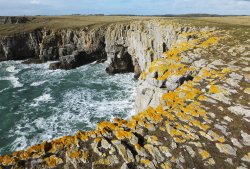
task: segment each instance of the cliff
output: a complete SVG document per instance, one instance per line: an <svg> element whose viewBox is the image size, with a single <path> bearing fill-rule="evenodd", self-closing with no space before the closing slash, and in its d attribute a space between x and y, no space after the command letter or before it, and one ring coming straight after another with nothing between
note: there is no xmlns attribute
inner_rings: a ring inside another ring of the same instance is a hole
<svg viewBox="0 0 250 169"><path fill-rule="evenodd" d="M18 24L25 23L29 21L30 21L30 19L26 17L19 17L5 16L0 16L0 24Z"/></svg>
<svg viewBox="0 0 250 169"><path fill-rule="evenodd" d="M153 19L151 20L122 22L99 26L94 29L86 28L79 30L53 30L41 29L33 32L11 37L3 37L0 41L0 56L1 60L13 59L36 58L42 61L57 60L60 61L50 66L54 69L59 68L70 69L92 61L105 59L110 63L107 72L111 73L134 72L139 79L137 89L136 108L137 114L128 120L116 119L112 122L102 122L96 126L96 130L88 132L79 131L73 136L66 136L50 142L45 141L28 149L0 157L0 168L140 168L250 168L250 141L249 123L250 119L249 98L249 85L250 81L249 72L250 41L246 40L243 46L241 40L247 38L249 33L239 35L240 30L226 30L222 28L198 27L162 19ZM22 54L23 50L27 54Z"/></svg>

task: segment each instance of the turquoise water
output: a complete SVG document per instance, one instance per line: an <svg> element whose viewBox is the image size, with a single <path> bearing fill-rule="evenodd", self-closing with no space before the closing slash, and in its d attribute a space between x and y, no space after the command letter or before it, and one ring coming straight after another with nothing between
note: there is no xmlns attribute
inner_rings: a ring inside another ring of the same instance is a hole
<svg viewBox="0 0 250 169"><path fill-rule="evenodd" d="M5 62L0 62L0 155L6 154L16 150L24 149L32 145L39 143L44 140L49 140L60 137L64 135L72 135L78 130L89 130L94 129L97 123L104 120L112 120L114 117L127 118L133 114L135 87L136 86L132 73L119 75L110 76L105 73L106 64L91 64L72 70L67 71L63 70L48 70L49 63L34 65L36 64L28 65L22 64L18 61L9 61Z"/></svg>

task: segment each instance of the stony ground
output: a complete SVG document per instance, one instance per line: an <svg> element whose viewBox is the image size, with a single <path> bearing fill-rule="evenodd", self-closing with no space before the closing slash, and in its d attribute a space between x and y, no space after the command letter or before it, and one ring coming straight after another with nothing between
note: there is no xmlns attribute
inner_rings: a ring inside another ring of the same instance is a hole
<svg viewBox="0 0 250 169"><path fill-rule="evenodd" d="M162 96L161 103L155 108L151 107L128 120L116 119L112 122L100 122L95 131L87 132L78 131L75 136L66 136L60 139L34 146L25 151L14 152L13 154L0 157L0 168L116 168L164 168L224 168L228 169L232 168L245 169L250 168L250 66L250 29L245 27L226 28L207 29L202 32L192 32L181 35L188 41L175 44L165 53L163 58L154 61L140 77L141 81L153 78L155 83L162 83L161 88L167 92Z"/></svg>

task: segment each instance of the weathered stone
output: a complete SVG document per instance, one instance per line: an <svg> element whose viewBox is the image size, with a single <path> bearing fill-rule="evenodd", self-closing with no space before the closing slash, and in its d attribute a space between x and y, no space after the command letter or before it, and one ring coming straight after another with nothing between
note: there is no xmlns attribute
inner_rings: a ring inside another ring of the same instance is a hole
<svg viewBox="0 0 250 169"><path fill-rule="evenodd" d="M129 169L126 163L122 163L124 164L121 166L121 169Z"/></svg>
<svg viewBox="0 0 250 169"><path fill-rule="evenodd" d="M243 76L235 73L231 73L229 76L235 80L237 80L241 81L243 78Z"/></svg>
<svg viewBox="0 0 250 169"><path fill-rule="evenodd" d="M135 144L135 149L139 156L147 158L145 157L148 157L148 155L145 149L144 148L143 146L142 148L139 144Z"/></svg>
<svg viewBox="0 0 250 169"><path fill-rule="evenodd" d="M105 154L104 154L100 151L99 150L99 142L93 142L91 145L92 148L95 153L96 153L100 156L105 156Z"/></svg>
<svg viewBox="0 0 250 169"><path fill-rule="evenodd" d="M160 146L159 148L162 154L164 154L167 158L172 157L172 154L171 154L169 149L168 148L164 146Z"/></svg>
<svg viewBox="0 0 250 169"><path fill-rule="evenodd" d="M192 147L186 145L185 147L188 152L193 159L196 155L195 151L192 149Z"/></svg>
<svg viewBox="0 0 250 169"><path fill-rule="evenodd" d="M34 18L27 17L15 16L1 16L0 19L0 25L3 24L21 24L26 23L34 19Z"/></svg>
<svg viewBox="0 0 250 169"><path fill-rule="evenodd" d="M216 143L216 147L218 148L220 152L226 154L236 156L236 149L227 144Z"/></svg>
<svg viewBox="0 0 250 169"><path fill-rule="evenodd" d="M136 137L133 133L130 140L130 142L133 146L134 145L138 143L138 137Z"/></svg>
<svg viewBox="0 0 250 169"><path fill-rule="evenodd" d="M231 143L232 141L233 145L241 149L243 147L239 141L237 141L239 140L235 138L231 138Z"/></svg>
<svg viewBox="0 0 250 169"><path fill-rule="evenodd" d="M250 146L250 135L246 133L243 131L241 131L241 136L243 140L243 144L249 146Z"/></svg>
<svg viewBox="0 0 250 169"><path fill-rule="evenodd" d="M250 117L250 110L246 109L241 106L232 106L228 108L228 110L237 115L243 116Z"/></svg>
<svg viewBox="0 0 250 169"><path fill-rule="evenodd" d="M135 161L134 157L131 151L124 146L121 142L122 141L114 140L112 142L116 147L117 148L119 153L123 158L126 162L126 163L130 163Z"/></svg>
<svg viewBox="0 0 250 169"><path fill-rule="evenodd" d="M118 158L114 155L110 156L107 157L102 159L102 158L97 161L96 161L91 165L95 165L93 166L98 165L115 166L113 165L118 164L119 164L119 162Z"/></svg>
<svg viewBox="0 0 250 169"><path fill-rule="evenodd" d="M224 119L225 120L228 122L232 122L233 120L233 119L227 116L225 116Z"/></svg>
<svg viewBox="0 0 250 169"><path fill-rule="evenodd" d="M246 88L244 91L244 93L249 94L250 96L250 88Z"/></svg>
<svg viewBox="0 0 250 169"><path fill-rule="evenodd" d="M112 146L106 139L102 139L101 143L101 147L105 149L111 149Z"/></svg>
<svg viewBox="0 0 250 169"><path fill-rule="evenodd" d="M246 162L250 163L250 153L249 153L243 157L242 158L241 160Z"/></svg>
<svg viewBox="0 0 250 169"><path fill-rule="evenodd" d="M158 148L152 145L148 144L147 144L144 146L145 148L155 160L159 163L163 162L165 158L163 157Z"/></svg>

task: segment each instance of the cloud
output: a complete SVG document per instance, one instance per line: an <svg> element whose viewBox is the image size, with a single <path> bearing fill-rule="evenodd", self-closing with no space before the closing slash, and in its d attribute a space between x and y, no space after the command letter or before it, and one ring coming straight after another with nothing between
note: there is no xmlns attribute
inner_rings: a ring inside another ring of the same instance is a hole
<svg viewBox="0 0 250 169"><path fill-rule="evenodd" d="M30 3L33 4L41 4L41 1L39 0L31 0Z"/></svg>
<svg viewBox="0 0 250 169"><path fill-rule="evenodd" d="M173 14L200 13L225 14L229 14L250 15L250 0L186 0L120 0L56 0L10 0L8 1L4 0L0 0L0 15L38 15L36 14L45 15L51 15L74 14L78 13L83 14L99 13L110 14Z"/></svg>

